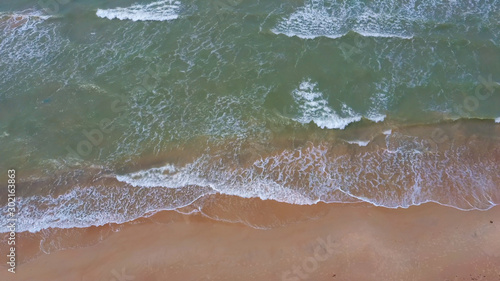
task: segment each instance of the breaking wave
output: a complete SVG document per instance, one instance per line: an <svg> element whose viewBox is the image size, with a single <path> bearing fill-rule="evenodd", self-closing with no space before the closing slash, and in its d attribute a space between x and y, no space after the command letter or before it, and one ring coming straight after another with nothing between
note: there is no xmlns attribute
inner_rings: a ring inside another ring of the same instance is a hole
<svg viewBox="0 0 500 281"><path fill-rule="evenodd" d="M375 111L383 109L378 104L365 116L363 116L344 103L342 103L338 112L334 110L322 93L317 87L317 83L315 83L310 80L304 80L292 93L295 104L295 110L297 113L291 117L294 120L303 124L314 123L319 127L323 129L343 129L351 123L359 122L363 117L374 122L383 122L387 115ZM381 103L382 99L379 94L375 99L376 103Z"/></svg>
<svg viewBox="0 0 500 281"><path fill-rule="evenodd" d="M411 26L412 22L406 18L404 14L400 14L395 11L391 13L384 11L377 11L361 3L357 5L351 6L344 3L332 3L322 0L312 0L285 19L278 23L276 27L272 29L273 33L286 35L290 37L295 36L306 39L310 39L322 36L335 39L346 35L350 30L364 36L377 37L395 37L407 39L412 38Z"/></svg>
<svg viewBox="0 0 500 281"><path fill-rule="evenodd" d="M361 121L362 116L356 113L344 103L342 106L341 115L338 114L331 109L328 105L328 101L324 98L322 93L316 90L315 91L316 84L309 81L305 81L300 84L299 88L293 91L293 96L295 101L298 105L298 117L292 119L304 124L310 123L312 121L321 128L336 129L343 129L351 123Z"/></svg>
<svg viewBox="0 0 500 281"><path fill-rule="evenodd" d="M469 29L467 25L462 23L468 18L483 22L485 26L491 26L487 17L498 17L494 14L499 10L497 0L475 1L459 1L447 2L412 0L408 1L350 1L308 0L305 5L299 8L289 16L282 19L272 30L275 34L283 34L289 36L295 36L306 39L320 37L339 38L352 31L366 37L390 37L406 39L411 39L417 34L424 33L438 25L455 24L461 28Z"/></svg>
<svg viewBox="0 0 500 281"><path fill-rule="evenodd" d="M135 4L129 7L123 8L120 7L111 9L98 9L96 15L101 18L125 20L140 21L166 21L170 20L177 19L180 8L180 2L173 0L163 0L144 5L139 4Z"/></svg>
<svg viewBox="0 0 500 281"><path fill-rule="evenodd" d="M163 210L173 210L187 206L207 195L220 194L248 198L257 198L302 205L338 202L346 203L363 202L390 208L406 207L432 202L465 210L490 208L500 203L498 164L500 149L496 143L485 149L479 138L464 139L457 143L448 144L444 150L436 149L426 139L397 131L383 133L373 140L373 145L355 145L323 142L315 143L309 142L300 147L279 150L244 161L226 149L202 155L193 161L183 165L167 164L161 167L151 168L129 173L117 174L110 173L102 175L100 179L93 179L86 185L81 180L68 191L59 195L37 195L18 198L18 211L19 231L35 232L50 227L67 228L127 222ZM466 146L462 145L465 141L472 142Z"/></svg>

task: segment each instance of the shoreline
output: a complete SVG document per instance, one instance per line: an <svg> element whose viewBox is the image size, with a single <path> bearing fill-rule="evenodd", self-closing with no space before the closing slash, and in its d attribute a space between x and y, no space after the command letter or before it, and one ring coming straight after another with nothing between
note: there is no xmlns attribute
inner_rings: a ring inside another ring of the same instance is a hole
<svg viewBox="0 0 500 281"><path fill-rule="evenodd" d="M374 205L389 208L406 207L427 202L434 202L462 210L477 209L485 210L500 203L500 176L497 172L500 161L500 126L475 127L470 124L453 123L446 126L423 128L418 127L394 129L388 134L376 133L367 146L345 143L344 137L334 136L338 132L329 132L325 135L301 134L277 137L271 141L235 143L231 147L231 142L210 146L210 151L200 151L201 144L192 143L165 154L144 156L140 161L129 164L129 169L116 169L104 166L84 166L47 175L41 170L35 172L18 169L16 196L18 200L20 225L19 230L37 231L51 227L67 228L106 224L112 222L122 223L144 216L146 212L175 209L201 201L215 194L245 198L258 198L305 205L320 202L368 202ZM446 137L452 140L434 144L432 132L439 132L438 139ZM7 189L1 189L0 200L7 202Z"/></svg>
<svg viewBox="0 0 500 281"><path fill-rule="evenodd" d="M123 225L149 218L159 213L168 212L176 212L183 215L189 215L193 214L193 211L183 212L184 209L203 208L203 203L205 199L215 197L237 197L241 200L250 200L269 201L278 204L285 204L293 206L308 207L325 204L328 205L345 205L356 204L367 205L367 207L372 207L393 210L404 210L416 207L424 206L429 204L449 208L463 212L471 212L476 211L485 212L500 206L500 204L495 204L483 209L476 207L468 209L463 209L453 205L449 205L435 201L422 202L414 205L407 206L387 207L389 206L376 205L371 202L364 201L340 202L327 202L320 200L311 204L294 204L287 202L283 202L272 199L262 199L258 197L239 197L234 195L230 195L217 193L207 194L198 197L193 201L183 206L177 207L173 209L165 209L151 210L140 216L132 218L123 222L111 221L100 224L94 224L85 226L65 227L54 227L50 226L36 231L29 230L20 232L27 234L35 234L52 229L57 229L61 230L70 229L77 229L98 228L110 225ZM10 231L5 231L0 231L0 235L8 234ZM195 210L194 213L200 212L199 210ZM246 226L253 227L251 224Z"/></svg>

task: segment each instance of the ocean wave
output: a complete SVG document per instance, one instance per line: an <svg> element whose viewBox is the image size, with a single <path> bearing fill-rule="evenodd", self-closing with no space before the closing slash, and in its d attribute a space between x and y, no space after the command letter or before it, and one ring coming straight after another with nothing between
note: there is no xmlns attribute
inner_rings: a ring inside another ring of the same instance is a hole
<svg viewBox="0 0 500 281"><path fill-rule="evenodd" d="M53 17L49 15L45 15L39 11L33 10L23 10L25 11L10 12L8 13L4 12L0 12L0 29L2 29L6 32L12 32L18 30L24 30L32 28L38 23Z"/></svg>
<svg viewBox="0 0 500 281"><path fill-rule="evenodd" d="M135 4L129 7L123 8L120 7L111 9L98 9L96 15L101 18L125 20L140 21L166 21L170 20L177 19L180 8L180 2L175 0L163 0L144 5L140 4Z"/></svg>
<svg viewBox="0 0 500 281"><path fill-rule="evenodd" d="M33 10L26 10L0 14L0 31L2 39L0 41L0 56L2 59L4 71L0 72L0 79L7 82L6 85L11 85L11 82L20 83L16 85L26 85L26 72L28 68L36 69L47 68L49 59L62 53L67 45L67 41L58 34L56 21L48 20L58 16L46 15L39 11ZM10 87L4 90L6 94L20 88L21 86ZM44 79L49 76L51 72L46 72L42 75ZM36 74L29 74L31 76Z"/></svg>
<svg viewBox="0 0 500 281"><path fill-rule="evenodd" d="M298 10L282 21L274 28L270 30L276 34L283 34L290 37L295 36L305 39L312 39L322 35L333 39L338 38L346 34L346 30L340 30L342 23L342 18L332 17L332 16L321 3L323 1L311 1L313 2Z"/></svg>
<svg viewBox="0 0 500 281"><path fill-rule="evenodd" d="M39 19L44 20L55 17L52 15L47 15L43 13L40 11L32 9L26 9L28 10L9 12L0 12L0 18L11 18L15 19L28 18Z"/></svg>
<svg viewBox="0 0 500 281"><path fill-rule="evenodd" d="M386 95L378 94L373 97L372 106L369 113L364 116L356 112L346 104L342 103L338 112L331 107L321 91L317 90L317 83L305 79L292 93L295 105L292 109L297 112L293 115L287 114L293 120L303 124L315 123L319 127L323 129L343 129L350 124L361 121L364 118L376 123L385 121L386 115L379 112L386 108L387 100Z"/></svg>
<svg viewBox="0 0 500 281"><path fill-rule="evenodd" d="M376 114L369 115L366 117L367 119L376 123L383 122L387 116L385 114L375 113Z"/></svg>
<svg viewBox="0 0 500 281"><path fill-rule="evenodd" d="M440 122L447 121L445 122L453 121L451 122L462 121L470 121L474 120L483 121L492 121L496 123L499 123L500 121L500 117L495 118L489 117L474 117L462 116L458 116L450 114L451 115L448 115L442 116L440 120L438 121Z"/></svg>
<svg viewBox="0 0 500 281"><path fill-rule="evenodd" d="M190 171L190 167L195 166L196 162L181 168L180 168L170 164L159 168L154 168L123 175L117 175L116 179L122 182L124 182L135 187L157 187L159 186L173 189L193 185L206 186L210 186L210 182L207 181Z"/></svg>
<svg viewBox="0 0 500 281"><path fill-rule="evenodd" d="M44 196L39 195L22 198L18 198L18 220L17 231L22 232L26 231L37 232L47 228L82 228L92 226L99 226L111 223L121 224L162 210L172 210L189 205L204 195L214 193L209 189L202 187L185 187L181 189L154 188L140 189L128 186L93 185L95 186L75 186L68 192L55 197L48 195Z"/></svg>
<svg viewBox="0 0 500 281"><path fill-rule="evenodd" d="M309 124L311 121L321 128L336 129L343 129L351 123L361 121L362 116L356 113L349 107L345 104L342 104L341 112L342 116L335 112L332 108L328 106L328 101L324 98L322 93L316 89L318 84L308 81L303 81L300 85L298 89L294 90L292 94L299 110L297 116L292 119L303 124Z"/></svg>
<svg viewBox="0 0 500 281"><path fill-rule="evenodd" d="M359 140L354 140L350 141L345 141L350 144L355 144L361 147L367 146L370 142L369 140L365 141Z"/></svg>
<svg viewBox="0 0 500 281"><path fill-rule="evenodd" d="M136 187L157 185L171 187L174 179L181 179L175 186L180 189L184 178L196 179L190 184L207 185L218 193L246 198L256 197L265 200L270 199L282 202L305 205L320 202L365 202L378 206L392 208L407 207L428 202L434 202L462 209L487 209L500 203L500 194L497 187L500 179L495 172L498 167L493 154L500 152L484 152L482 157L468 158L473 149L461 146L440 152L434 150L427 140L415 136L386 132L381 136L385 141L385 147L363 146L365 142L350 141L360 145L355 157L337 153L346 149L341 146L330 147L326 144L308 145L304 147L270 155L256 160L248 166L236 167L228 160L218 157L205 156L183 168L176 168L178 175L171 175L171 166L166 166L169 172L165 174L163 168L154 168L137 173L119 176L119 180ZM152 180L143 185L144 177Z"/></svg>
<svg viewBox="0 0 500 281"><path fill-rule="evenodd" d="M294 204L313 204L319 201L316 199L311 199L299 192L286 188L264 175L259 176L256 170L261 165L267 165L261 161L257 161L249 170L237 170L227 169L220 159L206 155L183 167L175 167L170 164L163 167L144 170L128 174L116 176L117 180L132 186L139 187L164 187L174 189L181 189L187 186L199 186L208 187L213 190L222 194L238 196L244 198L260 198L264 200L272 199L283 202L288 202Z"/></svg>
<svg viewBox="0 0 500 281"><path fill-rule="evenodd" d="M305 4L287 17L281 19L271 31L275 33L307 39L319 37L339 38L351 31L366 37L378 37L410 39L419 34L424 33L440 24L445 24L467 28L466 20L472 17L483 22L485 26L491 26L490 22L495 20L498 9L498 4L496 0L475 1L461 1L447 2L412 0L403 2L394 0L384 1L380 0L368 1L351 1L347 2L326 0L308 0Z"/></svg>
<svg viewBox="0 0 500 281"><path fill-rule="evenodd" d="M123 223L163 210L173 210L190 205L208 195L217 194L276 201L300 205L311 205L320 202L332 203L337 202L347 203L364 202L388 208L404 208L429 202L434 202L464 210L487 209L500 203L498 165L499 147L491 146L485 150L480 138L466 139L441 151L433 150L425 139L397 131L383 134L373 141L378 145L359 146L325 143L308 143L301 147L275 151L244 163L225 149L204 155L185 165L168 164L161 167L151 168L123 174L101 174L106 180L93 178L88 186L83 186L84 181L80 181L68 191L60 195L37 195L18 198L18 231L36 232L48 228L67 228L97 226L109 223ZM6 218L0 218L0 223L5 222ZM467 142L472 142L466 146L462 144Z"/></svg>
<svg viewBox="0 0 500 281"><path fill-rule="evenodd" d="M288 17L279 22L271 31L277 34L283 34L290 37L295 36L305 39L312 39L318 37L326 37L334 39L341 37L352 31L364 36L371 37L393 37L405 39L409 39L413 37L411 29L412 22L407 19L402 15L385 11L377 11L362 3L358 3L353 5L348 5L341 3L330 3L329 1L317 0L311 0Z"/></svg>

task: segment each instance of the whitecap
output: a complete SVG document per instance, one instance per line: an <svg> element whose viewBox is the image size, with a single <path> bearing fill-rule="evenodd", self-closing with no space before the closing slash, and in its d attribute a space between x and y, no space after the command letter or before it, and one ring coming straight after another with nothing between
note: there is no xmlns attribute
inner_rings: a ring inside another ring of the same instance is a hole
<svg viewBox="0 0 500 281"><path fill-rule="evenodd" d="M276 34L283 34L290 37L295 36L305 39L312 39L322 35L333 39L341 37L348 31L342 28L342 19L333 17L322 4L322 1L311 1L313 2L299 9L281 22L274 28L270 30Z"/></svg>
<svg viewBox="0 0 500 281"><path fill-rule="evenodd" d="M316 90L317 85L309 80L301 83L298 89L294 90L292 94L294 98L295 102L298 106L298 116L292 119L303 124L309 124L312 120L319 128L336 129L343 129L351 123L361 121L362 116L358 114L352 109L345 104L342 104L341 115L336 112L329 106L328 102L320 91Z"/></svg>
<svg viewBox="0 0 500 281"><path fill-rule="evenodd" d="M146 5L136 4L129 7L124 8L120 7L111 9L98 9L96 15L101 18L125 20L140 21L165 21L170 20L177 19L180 8L180 2L173 0L163 0L155 2Z"/></svg>
<svg viewBox="0 0 500 281"><path fill-rule="evenodd" d="M367 141L357 140L353 140L351 141L347 141L347 143L352 144L356 144L361 147L367 146L370 142L369 140Z"/></svg>
<svg viewBox="0 0 500 281"><path fill-rule="evenodd" d="M368 115L366 118L371 121L376 122L374 123L383 122L385 120L386 116L387 115L381 114L370 114L372 115Z"/></svg>
<svg viewBox="0 0 500 281"><path fill-rule="evenodd" d="M346 5L342 3L330 3L329 1L317 0L311 0L294 12L287 18L282 19L271 31L276 34L283 34L290 37L295 36L305 39L312 39L318 37L326 37L334 39L341 37L352 31L366 37L393 37L405 39L409 39L413 37L411 29L412 22L396 12L389 12L385 10L375 11L367 5L360 3L353 5Z"/></svg>

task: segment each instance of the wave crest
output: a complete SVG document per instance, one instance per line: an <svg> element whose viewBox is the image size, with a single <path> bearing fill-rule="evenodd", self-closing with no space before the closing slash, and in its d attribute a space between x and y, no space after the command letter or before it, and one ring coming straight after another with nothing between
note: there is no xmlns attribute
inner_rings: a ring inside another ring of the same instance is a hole
<svg viewBox="0 0 500 281"><path fill-rule="evenodd" d="M328 101L323 96L323 94L315 89L317 84L313 83L310 81L305 81L300 84L299 88L293 91L293 96L295 101L298 106L299 116L292 119L304 124L308 124L312 121L321 128L336 129L343 129L351 123L361 121L362 116L354 112L351 108L344 104L342 105L341 116L328 106Z"/></svg>
<svg viewBox="0 0 500 281"><path fill-rule="evenodd" d="M272 31L277 34L283 34L290 37L295 36L306 39L310 39L322 36L334 39L346 35L349 31L353 31L361 35L371 37L396 37L406 39L412 38L411 22L402 15L380 11L376 11L363 4L349 6L339 3L335 3L330 5L321 0L312 0L292 14L287 18L282 20Z"/></svg>
<svg viewBox="0 0 500 281"><path fill-rule="evenodd" d="M170 20L177 19L180 8L180 2L175 0L163 0L155 2L146 5L136 4L129 7L123 8L120 7L112 9L98 9L96 15L101 18L125 20L140 21L166 21Z"/></svg>

